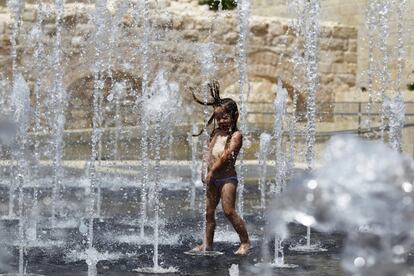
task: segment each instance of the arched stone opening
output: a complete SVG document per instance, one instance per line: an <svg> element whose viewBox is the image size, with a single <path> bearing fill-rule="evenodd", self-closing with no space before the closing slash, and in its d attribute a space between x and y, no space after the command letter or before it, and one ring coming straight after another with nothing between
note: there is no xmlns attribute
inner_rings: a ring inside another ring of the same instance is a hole
<svg viewBox="0 0 414 276"><path fill-rule="evenodd" d="M103 83L101 102L101 115L100 113L101 126L106 127L110 127L115 126L118 120L123 125L131 125L136 124L138 115L131 112L135 104L137 98L141 93L141 79L122 71L113 71L109 73L106 72L101 75ZM85 128L91 128L93 115L93 94L95 82L93 74L90 73L82 76L70 83L67 89L69 97L68 102L68 106L66 114L66 129Z"/></svg>
<svg viewBox="0 0 414 276"><path fill-rule="evenodd" d="M276 95L276 88L278 80L281 79L284 88L286 88L289 96L288 101L288 110L292 112L292 103L295 91L298 95L296 109L298 115L306 113L306 98L304 93L295 87L291 79L292 73L292 67L288 58L269 50L254 51L248 55L248 71L249 93L247 100L247 112L257 115L251 115L248 119L253 122L260 123L262 117L259 113L269 114L274 112L273 105ZM236 68L232 70L221 74L220 82L221 84L222 96L231 97L238 101L239 99L239 73ZM303 119L299 115L299 120Z"/></svg>
<svg viewBox="0 0 414 276"><path fill-rule="evenodd" d="M288 58L273 51L269 50L261 50L259 51L253 52L248 55L248 75L250 90L248 102L254 102L273 103L276 95L276 86L279 79L283 82L283 87L287 89L289 96L289 106L294 98L295 88L298 95L296 110L298 112L303 112L306 108L306 101L305 94L294 86L290 77L293 76L292 67ZM237 69L232 70L220 74L220 82L223 94L231 95L237 99L238 99L239 87L238 83L239 79L239 73Z"/></svg>

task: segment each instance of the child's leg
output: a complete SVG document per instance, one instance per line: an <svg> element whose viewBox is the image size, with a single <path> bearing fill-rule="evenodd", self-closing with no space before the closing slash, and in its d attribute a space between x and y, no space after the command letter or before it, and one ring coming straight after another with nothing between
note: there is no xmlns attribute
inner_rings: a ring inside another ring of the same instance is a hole
<svg viewBox="0 0 414 276"><path fill-rule="evenodd" d="M215 185L211 184L210 183L207 187L206 210L206 230L204 243L205 243L207 249L212 250L213 246L214 233L216 224L215 219L215 211L220 199L220 195L219 191Z"/></svg>
<svg viewBox="0 0 414 276"><path fill-rule="evenodd" d="M227 183L222 186L221 192L221 197L223 210L225 215L229 219L240 238L241 244L239 250L236 251L236 255L237 254L245 255L250 248L250 243L247 231L244 222L236 212L235 210L236 190L237 186L233 183Z"/></svg>
<svg viewBox="0 0 414 276"><path fill-rule="evenodd" d="M206 201L206 232L204 233L204 237L203 244L196 247L191 251L203 251L205 246L206 250L212 250L213 246L214 232L216 223L215 222L215 210L217 206L220 199L220 194L218 189L212 184L208 185L207 184Z"/></svg>

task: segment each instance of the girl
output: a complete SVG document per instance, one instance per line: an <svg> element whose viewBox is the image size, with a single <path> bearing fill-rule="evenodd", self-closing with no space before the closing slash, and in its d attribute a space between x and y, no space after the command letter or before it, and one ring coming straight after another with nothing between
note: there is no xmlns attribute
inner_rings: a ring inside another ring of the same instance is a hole
<svg viewBox="0 0 414 276"><path fill-rule="evenodd" d="M251 247L251 246L244 222L235 211L236 190L238 181L235 166L236 159L242 144L242 135L237 126L237 121L239 115L237 105L232 99L228 98L221 99L219 95L219 85L217 80L208 85L214 101L206 103L200 100L193 94L194 99L199 103L203 105L212 105L214 108L214 112L206 125L210 125L214 120L214 129L210 136L210 141L208 149L208 154L206 162L207 166L207 174L203 168L202 177L203 182L206 186L206 230L203 244L198 246L191 250L193 252L200 252L204 250L213 250L213 242L215 226L215 210L220 200L222 201L222 206L225 216L229 219L240 238L241 243L239 249L234 253L237 255L246 255ZM197 136L201 135L202 131Z"/></svg>

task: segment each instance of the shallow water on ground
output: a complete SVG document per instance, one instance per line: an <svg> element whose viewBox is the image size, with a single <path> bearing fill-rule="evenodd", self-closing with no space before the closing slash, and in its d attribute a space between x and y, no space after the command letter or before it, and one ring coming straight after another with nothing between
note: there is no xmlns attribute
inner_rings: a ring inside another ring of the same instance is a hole
<svg viewBox="0 0 414 276"><path fill-rule="evenodd" d="M255 180L247 182L245 188L245 212L244 217L254 247L246 257L236 257L233 253L238 247L238 237L225 217L219 204L217 212L217 225L215 249L225 254L215 257L190 256L183 253L201 242L203 219L203 192L201 187L197 187L195 210L190 209L189 195L190 183L187 175L169 180L165 178L161 195L162 220L160 224L160 266L164 268L173 267L179 270L178 275L228 275L231 264L239 264L240 275L254 275L263 274L263 269L254 265L262 261L262 242L264 235L264 225L263 212L260 208L260 193ZM140 237L140 185L138 180L132 176L101 173L98 178L102 185L102 217L94 219L94 246L98 251L107 255L107 260L100 260L97 266L99 275L145 275L133 270L153 266L153 247L152 212L154 205L150 205L148 209L149 220L145 223L145 237ZM83 170L67 170L59 211L62 217L58 219L60 228L52 229L50 223L51 195L50 180L47 176L40 181L39 196L40 215L37 227L38 241L32 241L25 252L27 273L34 273L51 276L59 275L66 276L74 276L87 275L88 268L84 260L76 260L85 251L87 238L85 229L87 222L85 207L87 180L82 176ZM290 246L305 243L306 228L296 224L289 225L291 235L284 243L286 263L299 265L293 269L271 269L273 275L343 275L340 265L340 254L343 247L344 236L339 233L325 234L312 232L313 241L319 242L327 251L314 253L303 253L288 250ZM1 245L0 256L0 273L16 272L18 268L18 251L16 245L18 219L0 219L1 232L0 241ZM3 216L7 215L8 205L8 188L6 180L0 187L0 204ZM25 208L31 210L33 187L26 187L25 192ZM34 220L29 213L28 223ZM49 171L45 168L44 175Z"/></svg>

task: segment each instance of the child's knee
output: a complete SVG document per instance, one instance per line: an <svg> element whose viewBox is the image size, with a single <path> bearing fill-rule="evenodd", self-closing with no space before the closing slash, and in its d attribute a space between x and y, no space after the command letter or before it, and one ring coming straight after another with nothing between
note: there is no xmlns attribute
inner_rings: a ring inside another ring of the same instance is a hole
<svg viewBox="0 0 414 276"><path fill-rule="evenodd" d="M215 223L215 216L214 212L206 212L206 219L207 223Z"/></svg>
<svg viewBox="0 0 414 276"><path fill-rule="evenodd" d="M224 211L224 215L228 218L233 218L237 216L237 214L234 208L224 208L223 213Z"/></svg>

